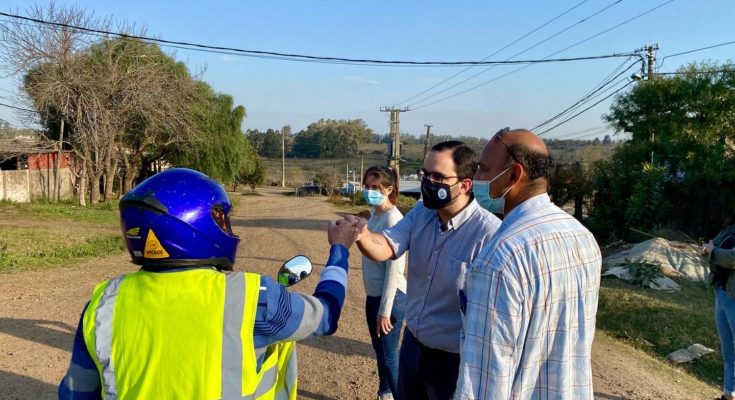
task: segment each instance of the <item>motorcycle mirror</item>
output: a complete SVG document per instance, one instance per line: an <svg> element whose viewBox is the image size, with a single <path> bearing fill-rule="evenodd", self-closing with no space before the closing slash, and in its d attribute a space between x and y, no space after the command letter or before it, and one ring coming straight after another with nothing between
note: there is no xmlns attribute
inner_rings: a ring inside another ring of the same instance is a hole
<svg viewBox="0 0 735 400"><path fill-rule="evenodd" d="M282 285L288 287L292 286L309 276L313 269L312 264L309 258L302 255L294 257L283 264L278 272L277 281Z"/></svg>

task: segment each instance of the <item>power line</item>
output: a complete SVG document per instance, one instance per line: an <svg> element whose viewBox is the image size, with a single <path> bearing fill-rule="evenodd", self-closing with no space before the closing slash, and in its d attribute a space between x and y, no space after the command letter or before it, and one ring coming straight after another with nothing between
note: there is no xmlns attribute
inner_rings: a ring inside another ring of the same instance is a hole
<svg viewBox="0 0 735 400"><path fill-rule="evenodd" d="M668 58L674 57L701 51L728 45L735 44L735 41L730 41L728 42L722 43L705 47L695 49L669 55L663 58L662 61Z"/></svg>
<svg viewBox="0 0 735 400"><path fill-rule="evenodd" d="M533 60L497 61L416 61L394 60L360 59L308 55L244 49L162 39L121 33L49 21L7 13L0 12L0 16L24 20L40 24L49 25L73 29L88 33L106 35L139 40L151 43L157 43L162 45L190 50L259 58L267 58L291 61L326 63L346 63L364 65L403 66L447 66L451 67L473 65L503 65L577 61L610 58L610 55L585 57Z"/></svg>
<svg viewBox="0 0 735 400"><path fill-rule="evenodd" d="M735 72L735 68L730 68L728 69L711 70L697 71L692 71L670 72L657 72L656 75L677 75L700 74L707 74L724 73Z"/></svg>
<svg viewBox="0 0 735 400"><path fill-rule="evenodd" d="M650 13L673 2L675 0L668 0L650 9L613 26L583 40L577 42L548 56L549 57L555 56L555 55L584 43L606 33L618 28ZM526 65L492 79L454 94L442 98L430 103L418 106L412 106L413 110L421 109L469 92L514 73L518 72L530 66L531 65ZM628 56L633 55L640 56L637 54L628 53L626 54L621 54L618 56Z"/></svg>
<svg viewBox="0 0 735 400"><path fill-rule="evenodd" d="M621 87L612 93L588 107L566 119L561 122L542 132L537 135L541 136L554 129L572 120L578 116L589 110L623 90L635 81L629 81L627 84Z"/></svg>
<svg viewBox="0 0 735 400"><path fill-rule="evenodd" d="M573 137L566 140L584 140L582 139L590 140L587 138L596 137L603 133L608 132L614 134L610 129L604 129L600 131L590 134L589 134Z"/></svg>
<svg viewBox="0 0 735 400"><path fill-rule="evenodd" d="M554 139L563 140L563 138L568 137L575 136L575 135L588 133L594 131L600 131L605 130L608 128L607 127L603 125L604 126L598 126L581 130L577 131L569 132L564 133L558 136L556 136L550 139Z"/></svg>
<svg viewBox="0 0 735 400"><path fill-rule="evenodd" d="M609 74L602 82L598 84L589 92L576 102L559 113L534 127L530 130L534 131L546 125L547 125L569 113L574 111L583 105L606 91L601 91L606 87L608 87L608 91L611 87L620 83L621 81L613 83L615 81L622 75L627 72L639 62L635 61L630 66L611 78ZM621 67L619 67L612 73L614 74Z"/></svg>
<svg viewBox="0 0 735 400"><path fill-rule="evenodd" d="M28 112L40 114L38 111L28 109L24 108L18 107L0 102L0 106L4 106L5 107Z"/></svg>
<svg viewBox="0 0 735 400"><path fill-rule="evenodd" d="M537 27L492 53L483 59L482 62L497 54L539 30L589 1L590 0L584 0ZM432 90L474 67L469 65L468 67L443 80L427 89L403 101L398 104L403 104Z"/></svg>
<svg viewBox="0 0 735 400"><path fill-rule="evenodd" d="M597 136L604 132L608 131L610 129L606 127L604 127L596 131L576 136L568 136L561 139L559 140L579 140Z"/></svg>
<svg viewBox="0 0 735 400"><path fill-rule="evenodd" d="M536 43L519 52L516 53L506 59L506 61L511 60L516 57L527 52L552 39L573 28L602 13L608 9L621 2L623 0L618 0L599 10L592 14L585 17L579 21L564 28ZM426 101L448 91L456 87L485 73L494 68L494 66L491 66L442 90L434 93L411 104L410 107Z"/></svg>

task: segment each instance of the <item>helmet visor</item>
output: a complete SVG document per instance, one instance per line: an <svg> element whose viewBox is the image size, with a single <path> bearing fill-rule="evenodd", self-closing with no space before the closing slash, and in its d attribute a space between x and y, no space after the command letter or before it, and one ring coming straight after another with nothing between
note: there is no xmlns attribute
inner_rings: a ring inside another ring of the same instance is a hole
<svg viewBox="0 0 735 400"><path fill-rule="evenodd" d="M224 206L220 205L213 205L211 211L211 215L217 226L223 231L233 236L233 232L231 226L230 219L228 214L225 210Z"/></svg>

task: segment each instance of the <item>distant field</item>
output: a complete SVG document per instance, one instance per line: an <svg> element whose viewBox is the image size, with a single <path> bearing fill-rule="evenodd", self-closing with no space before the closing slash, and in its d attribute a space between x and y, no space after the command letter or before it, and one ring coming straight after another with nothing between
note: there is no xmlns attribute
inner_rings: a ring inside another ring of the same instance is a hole
<svg viewBox="0 0 735 400"><path fill-rule="evenodd" d="M286 158L286 184L290 187L300 186L303 182L313 180L318 173L329 170L335 170L345 177L348 164L350 170L355 170L355 179L360 180L361 156L348 158L332 159ZM551 153L559 164L568 164L579 160L588 164L597 160L609 158L615 145L608 146L596 145L581 145L581 142L553 142L549 147ZM403 148L402 157L404 161L400 166L401 175L416 173L423 165L424 144L405 144ZM363 170L374 165L387 165L387 149L385 144L368 143L361 146ZM281 184L281 158L269 159L263 159L267 172L266 185L274 182ZM473 148L479 156L484 145L474 145Z"/></svg>

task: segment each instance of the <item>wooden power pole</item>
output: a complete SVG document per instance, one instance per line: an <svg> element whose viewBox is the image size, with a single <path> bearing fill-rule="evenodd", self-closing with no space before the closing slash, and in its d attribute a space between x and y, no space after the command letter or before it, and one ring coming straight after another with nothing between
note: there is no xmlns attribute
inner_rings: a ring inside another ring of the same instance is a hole
<svg viewBox="0 0 735 400"><path fill-rule="evenodd" d="M390 112L390 125L391 149L388 161L389 166L395 169L396 175L400 178L399 164L401 155L400 152L400 142L399 113L409 111L408 107L403 108L387 107L381 107L380 112Z"/></svg>
<svg viewBox="0 0 735 400"><path fill-rule="evenodd" d="M425 160L427 156L429 151L430 141L430 128L434 125L428 124L423 125L427 128L424 146L424 160Z"/></svg>

